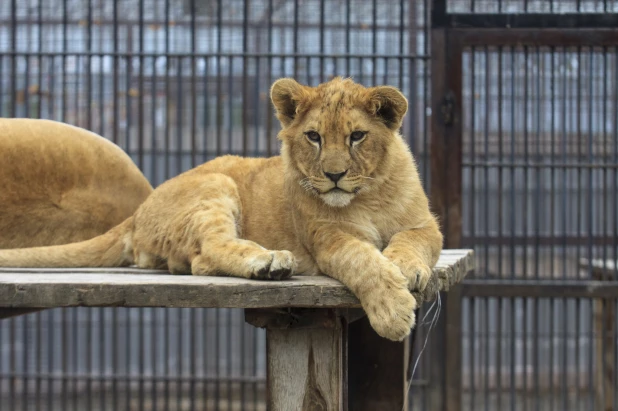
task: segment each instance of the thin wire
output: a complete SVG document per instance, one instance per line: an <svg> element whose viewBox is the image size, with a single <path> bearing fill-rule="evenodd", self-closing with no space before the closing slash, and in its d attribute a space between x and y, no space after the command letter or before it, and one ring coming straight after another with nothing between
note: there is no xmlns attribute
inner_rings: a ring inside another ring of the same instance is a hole
<svg viewBox="0 0 618 411"><path fill-rule="evenodd" d="M418 326L425 325L425 320L436 304L437 302L437 309L429 325L423 345L420 351L414 364L410 379L408 383L407 392L411 389L412 382L414 378L415 372L419 363L421 357L426 347L429 337L430 333L437 323L438 318L441 311L441 298L439 292L436 292L437 298L426 313ZM402 407L402 411L405 411L405 402Z"/></svg>

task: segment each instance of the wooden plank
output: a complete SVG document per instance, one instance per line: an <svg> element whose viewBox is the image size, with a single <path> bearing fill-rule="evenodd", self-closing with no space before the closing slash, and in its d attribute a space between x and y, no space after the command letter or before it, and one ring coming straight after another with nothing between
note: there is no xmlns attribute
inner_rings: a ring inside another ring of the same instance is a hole
<svg viewBox="0 0 618 411"><path fill-rule="evenodd" d="M228 277L183 276L171 275L163 271L143 270L131 268L111 269L30 269L0 268L0 307L25 308L41 308L83 306L100 307L105 306L128 307L204 307L250 308L305 307L355 308L360 306L357 298L343 285L334 279L324 276L296 276L286 281L259 281ZM440 286L445 289L460 281L472 267L473 261L472 250L445 250L433 271L440 280Z"/></svg>
<svg viewBox="0 0 618 411"><path fill-rule="evenodd" d="M291 328L267 328L267 382L268 390L267 409L273 411L301 410L306 411L347 411L344 392L347 387L346 338L344 338L346 323L341 317L325 314L327 318L338 318L335 322L322 323L320 319L323 315L318 315L313 327Z"/></svg>

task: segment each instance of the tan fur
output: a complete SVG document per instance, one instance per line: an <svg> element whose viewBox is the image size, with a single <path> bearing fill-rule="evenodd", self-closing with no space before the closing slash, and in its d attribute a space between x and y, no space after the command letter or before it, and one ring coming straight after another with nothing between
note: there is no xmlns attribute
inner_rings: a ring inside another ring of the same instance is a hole
<svg viewBox="0 0 618 411"><path fill-rule="evenodd" d="M133 262L142 267L167 267L173 272L191 272L198 275L227 274L249 278L268 279L284 278L295 272L314 274L322 272L343 282L358 296L374 328L380 335L393 340L402 340L414 325L414 310L417 305L409 290L424 288L441 251L442 239L436 220L430 212L427 197L423 191L412 155L398 131L407 109L407 100L393 87L366 88L351 81L338 78L314 88L304 86L291 79L277 80L271 90L271 96L283 128L279 134L282 144L281 157L255 159L224 156L202 165L168 181L155 190L123 228L115 231L116 250L124 249L127 254L96 258L84 249L93 249L96 239L87 246L78 244L38 249L0 252L0 266L85 266L115 260L127 264ZM344 173L337 183L340 190L332 191L336 184L323 173ZM355 131L367 132L359 143L351 143L350 135ZM305 135L309 131L320 133L320 143L313 142ZM73 251L80 246L83 257Z"/></svg>
<svg viewBox="0 0 618 411"><path fill-rule="evenodd" d="M131 216L152 191L152 187L124 151L106 139L84 129L53 121L46 120L1 118L0 123L0 249L62 244L89 239L104 233Z"/></svg>

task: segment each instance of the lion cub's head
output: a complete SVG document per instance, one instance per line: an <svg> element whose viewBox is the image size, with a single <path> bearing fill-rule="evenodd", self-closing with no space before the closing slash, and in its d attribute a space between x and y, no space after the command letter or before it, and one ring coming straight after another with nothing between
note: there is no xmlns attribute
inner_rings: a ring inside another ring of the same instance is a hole
<svg viewBox="0 0 618 411"><path fill-rule="evenodd" d="M279 137L282 141L282 155L287 164L297 175L299 184L307 191L317 196L326 204L333 207L345 207L358 195L371 190L373 185L379 184L387 170L389 151L398 135L402 120L407 110L407 100L395 87L385 86L366 88L348 79L337 78L316 87L305 86L288 77L275 82L271 89L271 98L282 126Z"/></svg>

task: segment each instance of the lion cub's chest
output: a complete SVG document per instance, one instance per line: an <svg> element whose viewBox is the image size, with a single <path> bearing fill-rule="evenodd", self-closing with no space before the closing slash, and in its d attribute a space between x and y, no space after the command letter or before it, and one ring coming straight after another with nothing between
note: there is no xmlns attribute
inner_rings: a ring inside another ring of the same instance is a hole
<svg viewBox="0 0 618 411"><path fill-rule="evenodd" d="M403 229L402 218L397 214L385 210L385 212L381 212L377 210L363 210L348 217L347 221L341 221L342 229L346 230L345 226L349 225L351 233L355 233L363 239L373 244L380 250L384 249L388 244L392 236Z"/></svg>

